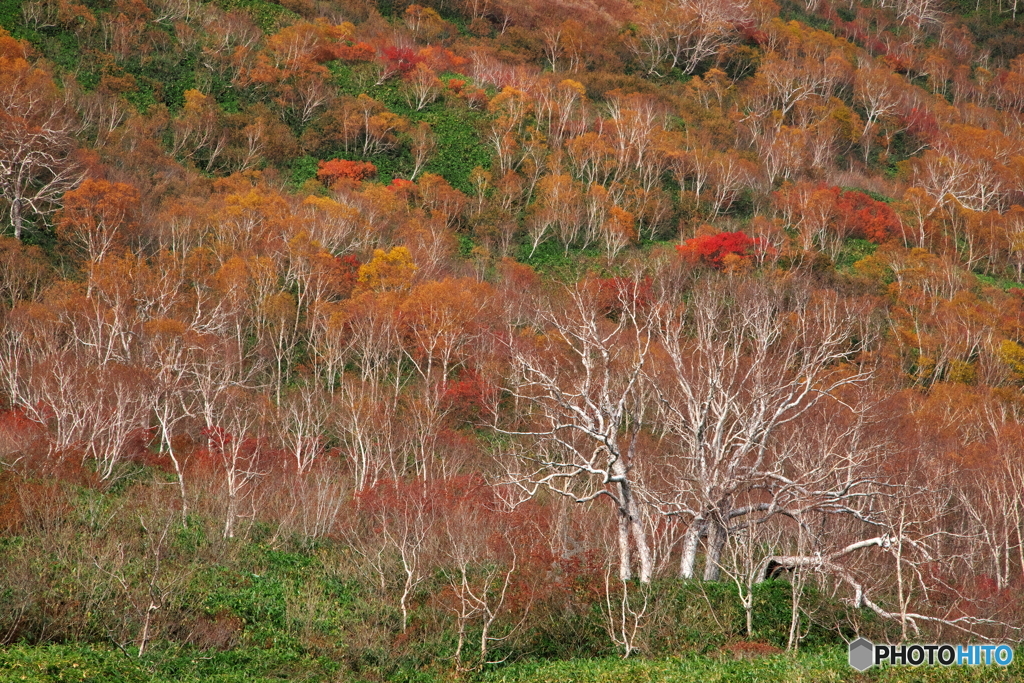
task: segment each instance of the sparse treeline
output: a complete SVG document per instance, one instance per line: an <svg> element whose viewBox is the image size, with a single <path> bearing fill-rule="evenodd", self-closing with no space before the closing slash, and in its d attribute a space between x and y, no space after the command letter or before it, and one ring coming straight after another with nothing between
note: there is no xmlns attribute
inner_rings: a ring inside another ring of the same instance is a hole
<svg viewBox="0 0 1024 683"><path fill-rule="evenodd" d="M766 579L788 576L785 646L798 647L814 623L837 636L862 631L890 638L1017 638L1024 623L1024 397L1024 199L1023 62L983 60L966 26L930 2L799 4L729 1L580 5L486 2L434 6L360 3L43 2L27 2L0 34L0 196L10 236L0 237L0 640L109 639L144 650L154 641L228 647L258 618L191 592L253 539L270 546L318 548L318 568L370 596L362 630L339 622L319 632L329 601L309 594L279 615L311 649L340 636L407 649L409 639L433 642L462 669L560 643L577 654L599 641L624 653L680 648L673 597L700 585L731 586L743 616L737 634L756 639Z"/></svg>

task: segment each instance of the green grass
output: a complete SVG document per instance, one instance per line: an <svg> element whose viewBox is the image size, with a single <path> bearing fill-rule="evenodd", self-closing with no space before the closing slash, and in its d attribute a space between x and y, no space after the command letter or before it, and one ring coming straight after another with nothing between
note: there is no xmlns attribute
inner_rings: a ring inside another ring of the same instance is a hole
<svg viewBox="0 0 1024 683"><path fill-rule="evenodd" d="M0 26L12 33L19 38L25 37L17 33L17 29L21 27L23 23L21 7L23 3L19 0L0 0Z"/></svg>
<svg viewBox="0 0 1024 683"><path fill-rule="evenodd" d="M583 249L571 248L567 250L563 245L550 238L533 250L530 242L525 240L519 245L517 260L531 266L540 273L557 280L572 281L590 271L604 271L607 264L602 251L594 246Z"/></svg>
<svg viewBox="0 0 1024 683"><path fill-rule="evenodd" d="M188 648L162 649L158 647L141 658L136 657L134 650L121 650L113 646L63 645L31 646L17 645L0 652L0 683L47 683L59 681L89 683L148 683L181 682L251 683L290 680L323 681L334 680L336 665L312 657L297 655L288 650L268 649L250 647L224 651L201 651Z"/></svg>
<svg viewBox="0 0 1024 683"><path fill-rule="evenodd" d="M837 257L835 265L836 269L845 272L849 272L854 264L862 259L872 255L877 249L879 245L864 239L850 238L845 241L842 249Z"/></svg>
<svg viewBox="0 0 1024 683"><path fill-rule="evenodd" d="M419 120L427 121L431 126L438 142L435 154L425 166L425 171L441 175L454 187L468 194L473 191L469 181L470 174L474 167L489 168L491 161L490 148L480 139L477 126L483 120L484 114L463 108L449 106L441 101L425 109Z"/></svg>
<svg viewBox="0 0 1024 683"><path fill-rule="evenodd" d="M1015 663L1009 667L897 667L876 669L860 674L849 668L841 648L817 653L781 654L747 659L726 652L710 656L691 655L654 659L612 657L561 661L526 661L497 666L457 678L478 683L829 683L872 681L896 683L926 682L931 683L1008 682L1021 680L1023 666ZM31 646L17 645L0 651L0 683L48 683L60 681L91 683L150 683L181 682L253 683L275 681L364 681L381 680L376 672L340 671L330 660L270 649L246 648L221 652L185 649L153 650L140 660L131 650L122 651L114 647L66 645ZM431 683L457 679L453 674L442 669L404 670L384 680Z"/></svg>
<svg viewBox="0 0 1024 683"><path fill-rule="evenodd" d="M274 33L287 22L302 19L299 15L277 3L264 0L217 0L215 4L226 11L237 9L245 10L261 30L267 33Z"/></svg>
<svg viewBox="0 0 1024 683"><path fill-rule="evenodd" d="M972 274L978 281L980 285L988 287L995 287L1004 290L1024 288L1024 284L1013 280L976 272Z"/></svg>
<svg viewBox="0 0 1024 683"><path fill-rule="evenodd" d="M477 679L483 683L613 683L624 680L633 683L805 683L820 683L866 681L916 682L1019 681L1023 667L1015 664L1007 669L999 667L902 667L871 670L861 675L848 666L845 653L839 649L826 652L792 655L782 654L766 657L747 659L724 656L685 656L677 658L650 660L636 659L624 660L615 658L565 661L520 663L486 673Z"/></svg>
<svg viewBox="0 0 1024 683"><path fill-rule="evenodd" d="M784 0L781 4L779 15L783 21L798 21L813 28L829 32L834 32L834 24L829 20L806 11L803 3L795 2L791 0Z"/></svg>
<svg viewBox="0 0 1024 683"><path fill-rule="evenodd" d="M473 190L468 178L475 167L489 168L491 161L490 147L481 140L480 131L487 117L485 113L473 110L459 103L447 101L442 97L418 111L410 107L401 89L401 80L396 77L378 85L374 83L375 73L371 64L362 64L351 66L336 62L330 65L339 92L351 96L366 95L380 102L390 111L406 118L414 125L424 121L430 124L437 143L433 156L427 162L423 171L443 176L453 187L468 194ZM389 153L364 157L354 153L344 154L339 151L323 154L324 159L338 157L371 162L377 166L379 182L388 183L395 177L408 177L412 169L413 161L407 145L403 145Z"/></svg>

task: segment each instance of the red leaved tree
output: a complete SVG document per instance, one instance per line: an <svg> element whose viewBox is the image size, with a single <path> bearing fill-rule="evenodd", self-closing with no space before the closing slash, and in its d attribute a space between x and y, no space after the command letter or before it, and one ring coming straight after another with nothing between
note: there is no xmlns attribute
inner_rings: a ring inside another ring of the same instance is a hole
<svg viewBox="0 0 1024 683"><path fill-rule="evenodd" d="M732 261L753 256L760 243L758 239L752 238L741 232L718 232L720 233L699 235L676 247L681 256L695 263L700 262L719 270L724 270Z"/></svg>
<svg viewBox="0 0 1024 683"><path fill-rule="evenodd" d="M423 62L424 58L420 56L411 48L392 45L384 48L381 53L380 73L377 81L378 86L396 74L404 77L411 73L419 63Z"/></svg>
<svg viewBox="0 0 1024 683"><path fill-rule="evenodd" d="M839 197L836 204L837 214L845 225L847 234L852 237L868 240L877 243L882 243L902 236L901 222L895 211L886 203L876 200L861 192L855 191L845 191Z"/></svg>

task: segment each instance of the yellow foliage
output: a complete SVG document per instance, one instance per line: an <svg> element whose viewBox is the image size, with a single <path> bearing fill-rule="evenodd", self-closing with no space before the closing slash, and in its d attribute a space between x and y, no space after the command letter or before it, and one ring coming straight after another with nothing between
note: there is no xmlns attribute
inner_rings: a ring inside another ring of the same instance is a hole
<svg viewBox="0 0 1024 683"><path fill-rule="evenodd" d="M1017 380L1024 379L1024 347L1011 340L1007 339L1002 341L998 350L997 354L1001 361L1006 364Z"/></svg>
<svg viewBox="0 0 1024 683"><path fill-rule="evenodd" d="M728 253L722 257L723 271L729 273L737 273L750 272L753 268L753 264L751 258L732 253Z"/></svg>
<svg viewBox="0 0 1024 683"><path fill-rule="evenodd" d="M268 296L262 301L261 312L266 322L274 328L291 326L297 314L297 305L295 299L289 292L279 292Z"/></svg>
<svg viewBox="0 0 1024 683"><path fill-rule="evenodd" d="M512 121L519 121L521 117L528 113L530 106L529 96L524 92L510 86L505 86L490 102L487 109L493 113L508 115Z"/></svg>
<svg viewBox="0 0 1024 683"><path fill-rule="evenodd" d="M177 338L183 336L188 331L188 327L182 322L176 319L163 317L146 322L143 327L147 336L164 340Z"/></svg>
<svg viewBox="0 0 1024 683"><path fill-rule="evenodd" d="M409 249L403 246L393 248L387 252L381 249L375 249L373 258L359 268L357 280L361 289L376 291L408 291L411 287L413 276L418 268L413 261Z"/></svg>
<svg viewBox="0 0 1024 683"><path fill-rule="evenodd" d="M950 361L947 377L948 381L965 384L973 384L976 379L976 369L974 364L965 361L957 360Z"/></svg>
<svg viewBox="0 0 1024 683"><path fill-rule="evenodd" d="M863 127L863 122L854 110L844 104L837 98L833 98L834 102L829 103L837 105L831 111L829 115L830 119L836 123L839 136L842 141L849 144L857 142Z"/></svg>
<svg viewBox="0 0 1024 683"><path fill-rule="evenodd" d="M853 269L859 274L874 280L882 280L888 271L888 267L881 259L874 255L871 255L859 260L853 264Z"/></svg>
<svg viewBox="0 0 1024 683"><path fill-rule="evenodd" d="M586 88L578 81L570 79L564 79L558 84L562 87L576 91L581 96L586 96Z"/></svg>
<svg viewBox="0 0 1024 683"><path fill-rule="evenodd" d="M209 111L215 100L196 89L187 89L184 94L184 100L183 111L186 115L190 114L194 115Z"/></svg>

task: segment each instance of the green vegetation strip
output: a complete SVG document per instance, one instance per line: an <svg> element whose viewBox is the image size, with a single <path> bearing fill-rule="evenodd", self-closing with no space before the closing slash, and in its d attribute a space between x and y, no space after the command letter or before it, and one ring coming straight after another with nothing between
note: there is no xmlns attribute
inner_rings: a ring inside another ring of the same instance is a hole
<svg viewBox="0 0 1024 683"><path fill-rule="evenodd" d="M781 654L764 657L692 656L651 660L608 658L545 662L520 662L458 676L449 673L403 672L400 680L428 683L452 680L473 681L483 683L694 683L821 683L865 681L948 683L975 681L1011 682L1021 680L1023 667L1017 663L1006 669L998 667L903 667L872 670L860 675L847 666L844 651L832 650L820 653ZM305 681L370 681L379 677L364 678L354 673L334 671L319 660L277 656L273 649L259 650L249 648L228 652L163 651L138 659L117 649L83 646L53 645L36 647L19 645L0 651L0 682L49 683L59 681L106 683L220 682Z"/></svg>

